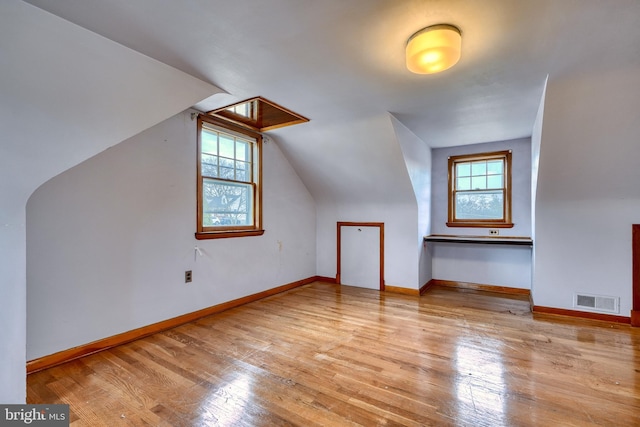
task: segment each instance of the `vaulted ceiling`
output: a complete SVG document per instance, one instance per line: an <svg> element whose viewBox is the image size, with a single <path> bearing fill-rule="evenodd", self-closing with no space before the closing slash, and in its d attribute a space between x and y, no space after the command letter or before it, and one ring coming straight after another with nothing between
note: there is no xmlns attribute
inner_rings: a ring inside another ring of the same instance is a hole
<svg viewBox="0 0 640 427"><path fill-rule="evenodd" d="M29 2L101 35L220 87L234 100L262 95L317 121L366 115L381 111L391 112L431 146L439 146L515 138L529 135L551 56L548 52L561 49L555 36L562 32L567 18L577 16L568 2L460 1L388 0L330 1L271 0L267 1L219 1L197 0L159 3L153 0L94 0L30 0ZM459 64L447 73L430 76L412 75L404 66L404 46L409 36L420 28L442 22L458 25L463 34L463 55ZM221 98L200 104L205 109L230 100ZM574 52L576 46L568 45L566 54Z"/></svg>
<svg viewBox="0 0 640 427"><path fill-rule="evenodd" d="M353 116L368 111L390 111L422 139L433 147L529 136L545 76L549 73L579 72L580 67L605 66L618 49L632 49L633 38L628 38L628 46L619 46L616 28L638 28L638 1L558 0L517 1L509 0L470 1L466 0L310 0L228 1L195 0L159 3L154 0L56 0L28 0L33 4L135 50L218 86L237 99L262 95L317 120L335 116ZM431 76L412 75L404 66L403 49L408 37L420 28L442 22L457 25L463 33L463 54L459 65L445 73Z"/></svg>
<svg viewBox="0 0 640 427"><path fill-rule="evenodd" d="M384 158L364 162L369 150L388 149L385 145L392 127L389 112L432 148L530 136L546 76L557 78L578 75L586 69L615 67L638 51L634 43L640 37L640 3L634 0L607 2L596 0L480 0L237 0L191 0L167 2L152 0L27 0L31 4L219 88L225 92L196 103L196 107L204 111L254 96L263 96L311 119L310 123L273 132L290 159L316 197L327 192L332 182L322 183L321 169L336 164L346 170L360 162L360 175L374 176L384 165ZM437 75L414 75L405 69L403 53L407 38L422 27L444 22L460 27L463 37L462 59L454 68ZM150 98L136 108L155 109L155 100ZM92 102L100 104L104 95L97 90ZM91 96L92 87L82 87L84 96ZM633 37L622 37L618 28L622 28Z"/></svg>

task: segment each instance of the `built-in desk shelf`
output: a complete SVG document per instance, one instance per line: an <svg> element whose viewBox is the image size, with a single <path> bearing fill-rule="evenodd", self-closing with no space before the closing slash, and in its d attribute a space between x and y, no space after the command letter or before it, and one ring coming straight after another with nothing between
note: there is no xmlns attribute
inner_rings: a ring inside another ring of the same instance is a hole
<svg viewBox="0 0 640 427"><path fill-rule="evenodd" d="M436 234L434 235L429 235L424 237L424 241L429 242L465 243L480 244L509 245L533 246L533 241L531 237L508 236L474 236L452 235L442 235Z"/></svg>

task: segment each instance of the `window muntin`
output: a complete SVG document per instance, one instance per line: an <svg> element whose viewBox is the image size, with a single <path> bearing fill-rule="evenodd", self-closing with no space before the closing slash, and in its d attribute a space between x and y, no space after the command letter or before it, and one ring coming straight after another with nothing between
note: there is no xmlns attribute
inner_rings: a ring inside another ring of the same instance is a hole
<svg viewBox="0 0 640 427"><path fill-rule="evenodd" d="M197 230L196 237L200 239L223 237L235 237L262 234L261 225L261 191L260 182L261 138L260 134L231 125L217 119L199 116L198 121L198 169Z"/></svg>
<svg viewBox="0 0 640 427"><path fill-rule="evenodd" d="M448 227L512 227L511 216L511 188L510 184L511 172L511 151L506 151L449 157L449 182Z"/></svg>

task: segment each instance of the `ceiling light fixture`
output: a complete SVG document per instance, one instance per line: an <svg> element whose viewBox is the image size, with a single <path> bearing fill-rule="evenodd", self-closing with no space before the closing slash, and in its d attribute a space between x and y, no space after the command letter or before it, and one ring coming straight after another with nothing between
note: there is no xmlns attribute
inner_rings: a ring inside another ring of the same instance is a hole
<svg viewBox="0 0 640 427"><path fill-rule="evenodd" d="M431 74L440 72L449 69L459 61L461 52L461 35L460 31L457 27L446 24L439 24L424 28L411 36L408 41L406 47L406 66L411 72L419 74Z"/></svg>

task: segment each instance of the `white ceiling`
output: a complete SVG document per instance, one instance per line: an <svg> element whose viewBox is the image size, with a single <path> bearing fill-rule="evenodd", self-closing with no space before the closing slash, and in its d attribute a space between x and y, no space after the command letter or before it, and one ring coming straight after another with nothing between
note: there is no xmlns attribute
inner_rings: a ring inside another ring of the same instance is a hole
<svg viewBox="0 0 640 427"><path fill-rule="evenodd" d="M224 89L235 99L261 95L316 120L337 116L361 115L366 111L390 111L431 147L446 146L515 138L530 135L544 80L548 73L571 71L585 64L599 63L591 52L611 49L610 39L616 37L615 27L638 28L639 2L635 0L602 1L598 0L348 0L239 0L194 0L160 3L155 0L28 0L33 4L97 33ZM444 74L429 76L412 75L404 68L403 49L407 38L418 29L437 23L450 23L459 27L463 34L463 56L458 65Z"/></svg>
<svg viewBox="0 0 640 427"><path fill-rule="evenodd" d="M389 112L432 148L519 138L530 136L546 76L551 79L578 77L583 70L624 66L624 61L638 61L638 41L640 37L640 0L293 0L188 0L159 2L155 0L27 0L38 7L227 91L196 105L204 111L238 100L260 95L310 118L312 122L274 132L285 152L316 198L328 191L336 183L321 173L336 162L334 152L356 140L360 146L353 149L341 166L354 165L362 176L374 176L384 165L384 158L365 165L366 150L384 145L392 122L382 118ZM403 49L408 37L422 27L444 22L460 27L463 37L462 60L453 68L438 75L413 75L404 66ZM345 193L371 189L381 183L372 181L368 189L355 187Z"/></svg>

